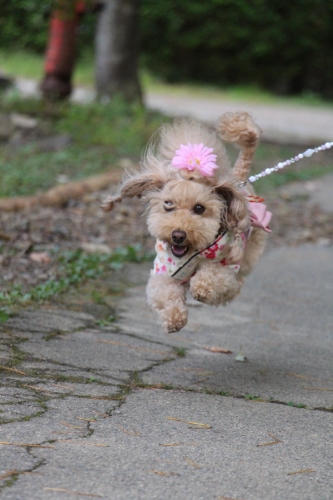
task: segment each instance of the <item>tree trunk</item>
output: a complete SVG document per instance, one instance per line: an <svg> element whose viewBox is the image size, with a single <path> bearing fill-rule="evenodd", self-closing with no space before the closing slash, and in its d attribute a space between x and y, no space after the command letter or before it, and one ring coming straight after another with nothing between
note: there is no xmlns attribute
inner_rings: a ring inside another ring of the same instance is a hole
<svg viewBox="0 0 333 500"><path fill-rule="evenodd" d="M105 0L99 15L96 32L96 53L95 58L96 84L97 94L100 99L111 99L114 95L119 94L123 96L127 101L137 101L142 102L142 97L138 74L139 32L139 0Z"/></svg>

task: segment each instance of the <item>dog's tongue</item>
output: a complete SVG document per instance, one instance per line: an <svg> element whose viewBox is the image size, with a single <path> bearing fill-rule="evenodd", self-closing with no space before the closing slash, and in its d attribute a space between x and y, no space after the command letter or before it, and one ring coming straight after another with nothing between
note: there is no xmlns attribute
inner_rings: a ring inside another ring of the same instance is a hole
<svg viewBox="0 0 333 500"><path fill-rule="evenodd" d="M186 247L182 246L181 246L176 245L172 246L172 252L176 257L180 257L184 256L187 252L188 251L188 247L184 246Z"/></svg>

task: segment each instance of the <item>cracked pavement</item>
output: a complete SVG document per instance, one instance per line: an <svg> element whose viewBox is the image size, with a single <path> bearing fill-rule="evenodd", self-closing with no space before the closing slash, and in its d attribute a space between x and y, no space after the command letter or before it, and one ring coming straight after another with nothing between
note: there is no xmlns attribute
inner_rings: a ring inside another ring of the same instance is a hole
<svg viewBox="0 0 333 500"><path fill-rule="evenodd" d="M332 306L333 248L316 245L306 245L295 248L284 247L267 251L254 273L248 279L239 298L225 308L211 308L190 300L190 319L186 328L177 334L165 335L146 303L144 289L151 264L129 264L123 274L132 277L133 286L116 300L117 321L107 326L99 326L93 315L53 305L24 310L1 325L0 454L0 496L3 500L80 498L133 499L263 499L331 500L333 496L333 381L332 347L333 315ZM233 351L227 354L209 351L212 346ZM241 353L248 359L244 362L236 362L235 357Z"/></svg>

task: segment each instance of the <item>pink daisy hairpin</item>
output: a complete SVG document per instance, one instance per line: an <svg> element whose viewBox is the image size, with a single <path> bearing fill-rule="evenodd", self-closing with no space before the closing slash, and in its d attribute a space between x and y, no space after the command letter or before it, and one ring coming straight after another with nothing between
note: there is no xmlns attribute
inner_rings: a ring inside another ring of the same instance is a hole
<svg viewBox="0 0 333 500"><path fill-rule="evenodd" d="M205 147L203 143L199 144L194 144L188 143L188 146L181 144L180 149L175 152L176 153L172 160L172 165L178 169L187 169L188 171L199 170L204 177L212 177L214 174L214 170L218 168L216 161L217 155L213 153L214 149L212 148Z"/></svg>

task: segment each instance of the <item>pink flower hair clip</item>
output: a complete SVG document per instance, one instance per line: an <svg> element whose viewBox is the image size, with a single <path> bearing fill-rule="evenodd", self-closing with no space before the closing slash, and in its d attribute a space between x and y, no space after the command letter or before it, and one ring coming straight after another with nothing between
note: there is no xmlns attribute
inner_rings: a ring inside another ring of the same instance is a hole
<svg viewBox="0 0 333 500"><path fill-rule="evenodd" d="M206 147L202 144L194 144L188 143L188 146L181 144L179 150L176 150L176 153L172 160L172 165L178 169L187 169L188 171L199 170L204 177L212 177L214 174L214 170L218 168L216 161L217 155L212 153L215 149Z"/></svg>

